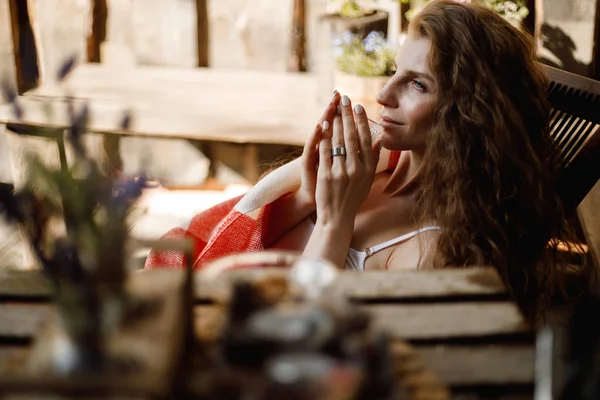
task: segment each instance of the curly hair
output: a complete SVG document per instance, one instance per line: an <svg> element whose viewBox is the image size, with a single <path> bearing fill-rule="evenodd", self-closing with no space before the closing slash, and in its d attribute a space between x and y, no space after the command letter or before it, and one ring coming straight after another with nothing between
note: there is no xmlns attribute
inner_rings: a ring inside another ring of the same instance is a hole
<svg viewBox="0 0 600 400"><path fill-rule="evenodd" d="M433 126L428 138L423 162L424 174L417 212L421 221L437 221L443 228L435 249L437 264L451 266L492 265L497 269L526 315L533 318L547 308L558 283L559 259L556 238L571 237L563 206L556 190L558 154L549 134L549 105L547 101L547 79L536 61L534 44L531 36L514 27L494 12L482 6L446 0L437 0L430 3L410 22L409 36L431 40L431 49L428 61L437 83L439 96Z"/></svg>

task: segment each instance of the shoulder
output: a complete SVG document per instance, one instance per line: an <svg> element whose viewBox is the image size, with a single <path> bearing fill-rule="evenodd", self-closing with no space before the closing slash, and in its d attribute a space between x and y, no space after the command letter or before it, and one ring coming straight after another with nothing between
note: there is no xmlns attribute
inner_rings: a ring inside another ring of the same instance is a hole
<svg viewBox="0 0 600 400"><path fill-rule="evenodd" d="M387 270L396 270L433 269L439 267L436 255L437 241L440 233L439 230L431 230L420 233L406 242L394 247L388 259Z"/></svg>

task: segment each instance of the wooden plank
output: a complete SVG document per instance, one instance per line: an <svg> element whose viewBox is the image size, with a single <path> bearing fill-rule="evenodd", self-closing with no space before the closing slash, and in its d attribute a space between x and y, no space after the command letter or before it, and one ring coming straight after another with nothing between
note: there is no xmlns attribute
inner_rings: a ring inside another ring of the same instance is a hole
<svg viewBox="0 0 600 400"><path fill-rule="evenodd" d="M101 46L107 37L107 27L108 9L106 0L92 0L92 23L91 30L87 38L87 61L97 63L101 62Z"/></svg>
<svg viewBox="0 0 600 400"><path fill-rule="evenodd" d="M394 338L403 340L420 341L444 340L457 338L466 339L479 337L524 334L531 332L531 327L526 323L514 304L509 302L501 303L473 303L414 305L379 305L362 306L372 314L374 329L379 329L389 332ZM223 322L221 308L217 306L196 306L195 311L195 321L196 331L202 337L213 337Z"/></svg>
<svg viewBox="0 0 600 400"><path fill-rule="evenodd" d="M0 270L0 300L8 298L21 298L25 299L38 298L47 298L49 295L49 288L45 280L39 271L11 270Z"/></svg>
<svg viewBox="0 0 600 400"><path fill-rule="evenodd" d="M510 302L496 303L481 302L477 303L398 305L371 305L362 307L373 314L374 327L390 332L394 338L418 341L446 340L451 339L523 334L530 332L530 326L526 323L514 304ZM32 337L49 308L47 304L1 304L0 309L0 337L17 338L23 339ZM219 315L219 306L198 306L195 310L197 328L203 324L214 325L215 315ZM204 312L208 310L208 318Z"/></svg>
<svg viewBox="0 0 600 400"><path fill-rule="evenodd" d="M522 384L527 384L533 382L534 367L533 363L535 350L533 344L493 344L491 345L434 345L414 346L416 350L422 358L423 362L433 369L442 379L445 383L451 386ZM199 306L194 309L196 334L204 340L212 341L218 339L219 333L225 322L222 308L211 306ZM405 354L407 344L400 337L391 349L397 354ZM457 318L454 313L454 324L461 326Z"/></svg>
<svg viewBox="0 0 600 400"><path fill-rule="evenodd" d="M409 24L407 17L406 19L406 14L410 9L410 1L399 1L399 13L400 17L399 20L400 24L399 28L399 32L403 32L406 33L408 28L408 24ZM393 35L396 32L392 32Z"/></svg>
<svg viewBox="0 0 600 400"><path fill-rule="evenodd" d="M0 305L0 342L4 339L8 338L13 339L31 339L40 326L50 310L51 306L47 304L30 304L4 303Z"/></svg>
<svg viewBox="0 0 600 400"><path fill-rule="evenodd" d="M535 350L533 345L486 345L484 346L417 346L416 349L426 364L430 365L433 370L443 378L444 382L452 386L460 386L467 385L477 382L482 385L520 384L530 383L534 381L534 366Z"/></svg>
<svg viewBox="0 0 600 400"><path fill-rule="evenodd" d="M458 386L528 384L533 382L534 370L534 346L504 345L493 345L484 347L470 346L419 346L413 347L427 368L431 368L440 378L442 382L452 388ZM0 348L0 374L5 374L19 372L25 368L29 351L29 347L17 346L5 346ZM397 355L406 353L406 343L402 342L395 342L392 346L392 352Z"/></svg>
<svg viewBox="0 0 600 400"><path fill-rule="evenodd" d="M354 300L370 302L423 302L484 299L492 297L502 296L506 294L506 288L494 268L485 267L462 269L445 269L426 271L373 271L366 274L346 271L339 275L333 289ZM197 274L195 278L195 298L201 300L225 299L229 292L229 286L226 279L219 279L213 282L202 274ZM252 271L238 271L229 274L233 277L244 276L252 279L269 276L284 276L288 271L279 269L263 269Z"/></svg>
<svg viewBox="0 0 600 400"><path fill-rule="evenodd" d="M230 71L203 69L177 72L167 68L142 68L116 74L105 68L87 65L76 69L66 86L76 98L89 99L92 112L89 128L94 132L109 134L231 142L236 143L269 143L302 146L314 127L324 107L317 101L317 78L310 74L270 73L258 71ZM54 127L64 127L68 124L67 107L64 101L62 89L50 84L21 99L25 114L24 123ZM120 123L124 110L131 110L132 122L130 129L126 133L121 129ZM0 111L0 122L16 122L8 106L4 106Z"/></svg>
<svg viewBox="0 0 600 400"><path fill-rule="evenodd" d="M11 19L11 26L13 41L14 60L16 69L17 81L17 85L19 93L23 93L34 88L39 84L40 78L40 65L35 34L34 35L33 21L31 17L31 5L29 0L9 0L9 7Z"/></svg>
<svg viewBox="0 0 600 400"><path fill-rule="evenodd" d="M291 72L306 72L307 68L306 63L306 54L305 50L306 40L306 7L305 0L294 0L293 7L291 51L288 69Z"/></svg>
<svg viewBox="0 0 600 400"><path fill-rule="evenodd" d="M395 299L399 300L411 298L417 298L435 300L439 300L443 297L452 298L474 296L492 296L506 294L506 288L496 270L488 267L444 269L426 271L373 271L368 273L368 280L363 273L354 273L350 272L340 275L339 284L347 295L354 299L368 300L385 299Z"/></svg>
<svg viewBox="0 0 600 400"><path fill-rule="evenodd" d="M393 304L362 306L372 314L375 329L381 329L388 332L396 338L415 341L429 341L438 340L442 341L461 338L491 337L521 335L532 332L532 328L525 322L516 305L511 302L475 302L471 303L391 305Z"/></svg>
<svg viewBox="0 0 600 400"><path fill-rule="evenodd" d="M401 302L405 300L419 302L445 301L442 299L471 300L505 294L506 289L494 268L480 267L464 269L445 269L426 271L369 272L368 274L345 272L339 275L335 290L339 290L352 299L366 301L372 300ZM37 298L49 296L48 288L40 271L22 271L0 270L0 298ZM201 301L224 300L229 294L229 286L227 279L213 280L198 272L195 276L195 298ZM253 271L237 271L229 275L233 277L245 276L249 279L263 278L269 276L284 277L289 271L278 269L262 269ZM154 274L159 280L168 279L172 272L166 269L137 272L144 274Z"/></svg>
<svg viewBox="0 0 600 400"><path fill-rule="evenodd" d="M209 52L210 48L209 25L208 17L207 0L196 0L197 26L197 50L198 56L197 67L209 67Z"/></svg>
<svg viewBox="0 0 600 400"><path fill-rule="evenodd" d="M0 375L3 375L17 372L22 370L26 366L27 358L29 354L29 348L24 346L18 346L15 345L11 346L0 346Z"/></svg>

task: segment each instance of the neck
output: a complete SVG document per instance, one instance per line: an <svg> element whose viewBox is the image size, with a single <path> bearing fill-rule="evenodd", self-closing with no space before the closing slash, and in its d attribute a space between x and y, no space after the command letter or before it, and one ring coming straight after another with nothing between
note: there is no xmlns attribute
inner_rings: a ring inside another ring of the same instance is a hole
<svg viewBox="0 0 600 400"><path fill-rule="evenodd" d="M420 150L404 151L384 190L392 196L404 195L416 193L420 185L422 174L422 169L423 151Z"/></svg>

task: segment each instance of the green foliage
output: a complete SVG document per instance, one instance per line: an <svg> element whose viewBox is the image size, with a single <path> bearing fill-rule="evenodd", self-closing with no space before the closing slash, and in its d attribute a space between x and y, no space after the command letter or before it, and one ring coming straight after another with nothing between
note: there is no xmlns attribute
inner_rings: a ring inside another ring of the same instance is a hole
<svg viewBox="0 0 600 400"><path fill-rule="evenodd" d="M529 11L525 4L525 0L455 0L456 2L467 3L479 3L496 12L512 24L516 26L519 26L523 19L527 17ZM404 3L410 3L411 7L406 16L408 21L425 6L430 0L398 0Z"/></svg>
<svg viewBox="0 0 600 400"><path fill-rule="evenodd" d="M381 33L377 32L372 32L364 39L357 35L354 35L349 32L345 32L342 36L337 38L333 41L335 61L337 69L346 73L361 76L389 76L393 75L396 49L389 44Z"/></svg>
<svg viewBox="0 0 600 400"><path fill-rule="evenodd" d="M372 32L363 40L358 36L347 32L333 40L335 62L337 69L350 74L361 76L393 76L396 49L387 42L383 35L377 32ZM464 3L477 2L495 11L513 25L520 26L521 22L529 13L524 0L453 0ZM339 14L346 17L358 17L364 14L364 10L356 0L332 0L340 5ZM406 16L408 21L427 4L430 0L396 0L405 3L410 3L411 7Z"/></svg>

